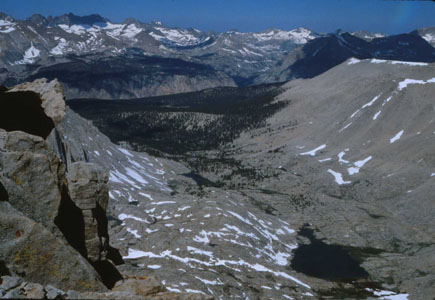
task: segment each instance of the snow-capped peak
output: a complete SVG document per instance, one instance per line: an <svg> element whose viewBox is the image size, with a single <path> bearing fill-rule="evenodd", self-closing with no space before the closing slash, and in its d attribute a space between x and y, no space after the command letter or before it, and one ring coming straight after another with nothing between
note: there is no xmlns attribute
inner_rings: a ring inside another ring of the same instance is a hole
<svg viewBox="0 0 435 300"><path fill-rule="evenodd" d="M40 50L34 47L33 44L32 42L30 48L25 51L24 55L22 60L15 62L15 64L32 64L35 62L35 58L37 58L40 54Z"/></svg>
<svg viewBox="0 0 435 300"><path fill-rule="evenodd" d="M172 43L178 46L191 46L196 45L208 39L207 37L205 40L195 36L187 30L183 29L173 28L167 28L159 26L156 26L150 34L153 38L160 42Z"/></svg>
<svg viewBox="0 0 435 300"><path fill-rule="evenodd" d="M122 38L133 39L138 34L144 30L139 27L134 23L126 24L119 24L108 22L95 24L91 26L84 24L79 25L75 25L59 24L58 26L66 32L73 34L80 35L84 35L89 34L95 37L96 34L102 34L104 33L113 38L118 39Z"/></svg>
<svg viewBox="0 0 435 300"><path fill-rule="evenodd" d="M311 40L315 38L315 36L312 31L304 28L300 28L289 31L287 31L276 29L272 29L259 33L252 34L256 39L261 42L273 40L288 40L293 42L297 44L304 44Z"/></svg>
<svg viewBox="0 0 435 300"><path fill-rule="evenodd" d="M16 30L14 26L17 23L13 22L13 19L9 17L7 17L3 19L0 19L0 33L8 33Z"/></svg>

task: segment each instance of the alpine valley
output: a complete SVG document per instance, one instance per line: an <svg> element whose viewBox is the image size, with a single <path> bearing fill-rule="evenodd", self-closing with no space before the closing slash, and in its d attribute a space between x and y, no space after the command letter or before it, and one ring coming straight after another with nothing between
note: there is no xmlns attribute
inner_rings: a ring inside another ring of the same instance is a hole
<svg viewBox="0 0 435 300"><path fill-rule="evenodd" d="M0 13L0 141L0 298L82 299L283 299L434 300L435 291L435 94L435 28L428 27L397 35L363 32L316 33L304 28L288 31L273 29L255 33L230 32L203 32L196 29L170 28L159 22L143 23L130 18L119 24L97 15L46 17L35 15L20 21Z"/></svg>

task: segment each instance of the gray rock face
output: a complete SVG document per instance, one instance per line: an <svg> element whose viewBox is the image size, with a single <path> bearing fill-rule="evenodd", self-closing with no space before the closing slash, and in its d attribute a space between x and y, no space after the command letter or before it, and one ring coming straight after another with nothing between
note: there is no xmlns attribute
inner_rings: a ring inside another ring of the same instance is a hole
<svg viewBox="0 0 435 300"><path fill-rule="evenodd" d="M20 285L23 281L22 279L18 277L4 276L1 278L2 282L0 285L0 290L2 290L4 292L16 287Z"/></svg>
<svg viewBox="0 0 435 300"><path fill-rule="evenodd" d="M43 299L46 295L42 285L34 283L29 283L23 287L22 290L22 291L26 298L35 299ZM47 298L50 299L54 299L56 298L51 296L53 295L48 296L47 294Z"/></svg>
<svg viewBox="0 0 435 300"><path fill-rule="evenodd" d="M87 258L92 262L105 261L109 245L109 238L107 230L107 222L106 211L109 197L108 192L108 177L104 170L103 170L93 163L79 162L71 164L67 177L69 194L72 200L81 211L83 215L84 225L84 232L85 244L87 252Z"/></svg>
<svg viewBox="0 0 435 300"><path fill-rule="evenodd" d="M103 169L92 163L81 162L73 163L67 173L68 187L70 192L70 196L78 207L83 210L88 210L95 209L98 205L105 211L107 207L108 197L108 176Z"/></svg>
<svg viewBox="0 0 435 300"><path fill-rule="evenodd" d="M45 288L46 296L49 299L64 299L66 295L66 293L61 290L56 288L51 285L47 285Z"/></svg>
<svg viewBox="0 0 435 300"><path fill-rule="evenodd" d="M2 173L3 184L8 192L8 200L11 204L36 222L40 223L54 233L57 231L54 221L57 215L61 200L61 188L64 183L64 176L65 169L60 161L42 138L18 131L8 133L0 128L0 169Z"/></svg>
<svg viewBox="0 0 435 300"><path fill-rule="evenodd" d="M71 165L71 176L66 180L65 167L43 138L20 131L8 132L0 128L0 159L1 203L2 207L0 219L1 235L0 261L3 274L16 274L28 280L44 284L53 284L63 289L102 291L106 289L103 283L107 285L114 280L119 280L121 276L114 266L105 257L105 252L116 253L116 249L109 246L106 212L108 197L107 175L94 164L79 163ZM31 92L36 94L46 113L57 123L64 119L65 107L61 86L55 81L48 83L43 80L19 86L8 92L8 95ZM39 295L41 291L28 285L29 290L12 291L10 297L17 297L22 293ZM11 111L12 118L15 112Z"/></svg>
<svg viewBox="0 0 435 300"><path fill-rule="evenodd" d="M7 202L1 202L0 221L0 238L1 242L0 249L1 260L5 261L7 266L11 273L23 276L26 280L43 284L53 284L64 289L74 289L83 291L88 290L97 290L102 291L106 289L101 282L97 273L90 264L71 247L51 233L41 225L22 214Z"/></svg>
<svg viewBox="0 0 435 300"><path fill-rule="evenodd" d="M143 280L131 279L127 279L123 281L118 282L112 290L112 291L127 292L138 295L143 296L147 296L155 294L166 291L165 287L162 287L159 281L152 277L148 277Z"/></svg>

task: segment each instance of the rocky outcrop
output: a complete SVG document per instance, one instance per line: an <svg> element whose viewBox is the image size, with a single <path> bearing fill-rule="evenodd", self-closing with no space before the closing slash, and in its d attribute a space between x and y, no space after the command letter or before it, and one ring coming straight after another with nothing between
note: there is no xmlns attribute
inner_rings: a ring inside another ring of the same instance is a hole
<svg viewBox="0 0 435 300"><path fill-rule="evenodd" d="M83 251L85 242L81 229L84 222L84 216L68 195L67 183L65 179L65 167L42 138L19 131L7 132L0 129L0 179L3 189L3 199L0 220L1 233L0 260L5 262L5 267L10 273L20 275L28 280L45 284L53 284L64 289L90 290L96 290L100 291L105 289L97 272L87 261ZM75 250L83 254L80 256Z"/></svg>
<svg viewBox="0 0 435 300"><path fill-rule="evenodd" d="M172 293L167 291L165 287L160 284L154 277L143 277L131 278L117 284L112 291L103 293L91 292L80 292L73 290L64 291L56 288L51 285L43 285L36 283L24 281L21 277L4 276L0 278L0 297L8 299L13 298L48 299L134 299L157 300L211 300L213 298L202 295L187 293Z"/></svg>
<svg viewBox="0 0 435 300"><path fill-rule="evenodd" d="M71 198L65 171L65 167L44 139L49 133L65 116L65 106L61 86L55 81L39 80L13 88L1 95L0 105L10 121L19 115L16 110L8 111L9 106L4 103L19 99L20 103L24 103L24 110L30 115L35 112L32 106L26 106L27 102L35 103L36 98L39 105L38 115L25 124L15 123L15 128L5 126L7 130L13 129L21 131L6 131L0 128L0 193L1 199L0 228L0 261L2 265L2 274L15 274L29 281L45 284L53 284L62 289L101 291L106 290L107 281L97 273L102 273L101 260L98 254L100 243L88 250L86 246L95 241L90 239L87 244L86 236L93 236L90 232L104 232L102 224L108 224L103 222L92 224L95 215L80 209ZM107 206L107 176L99 174L96 166L82 166L80 174L92 174L104 180L97 182L101 188L91 185L87 186L87 197L95 197L96 203L100 203L99 215L106 215L102 207ZM50 120L52 127L48 126L37 136L32 128L37 128L42 117ZM113 265L103 264L104 270L110 270L109 275L117 274L117 280L121 278ZM81 204L78 198L81 194L76 191L73 195L79 205ZM90 192L95 187L97 195ZM92 228L87 233L84 228ZM106 244L108 240L106 228ZM88 252L93 253L89 258Z"/></svg>
<svg viewBox="0 0 435 300"><path fill-rule="evenodd" d="M72 200L81 211L83 215L84 223L84 231L87 256L91 261L97 261L105 258L104 252L100 251L106 246L108 239L107 228L107 221L103 212L106 211L108 200L108 176L95 164L83 162L76 162L71 167L67 175L69 194Z"/></svg>
<svg viewBox="0 0 435 300"><path fill-rule="evenodd" d="M57 214L61 201L61 190L64 183L65 169L63 165L46 143L42 138L19 131L7 132L0 128L0 168L1 172L0 177L9 195L8 199L9 203L18 209L28 217L41 224L55 234L57 228L53 222Z"/></svg>
<svg viewBox="0 0 435 300"><path fill-rule="evenodd" d="M25 282L20 277L3 276L0 280L0 297L8 299L13 298L19 298L42 299L64 299L67 294L60 290L50 285L46 285L45 287L41 284Z"/></svg>
<svg viewBox="0 0 435 300"><path fill-rule="evenodd" d="M88 290L101 291L106 290L99 276L92 266L71 247L65 242L53 234L43 226L26 216L16 209L8 202L0 202L0 260L4 262L8 273L18 275L28 281L36 282L44 285L51 284L66 290L73 289L84 291Z"/></svg>
<svg viewBox="0 0 435 300"><path fill-rule="evenodd" d="M85 256L93 265L100 274L106 286L111 287L122 278L121 274L116 270L111 261L117 264L123 263L122 258L118 251L109 245L108 222L106 213L109 197L108 176L106 172L95 164L84 162L75 162L70 167L67 177L69 194L71 199L80 210L83 217Z"/></svg>

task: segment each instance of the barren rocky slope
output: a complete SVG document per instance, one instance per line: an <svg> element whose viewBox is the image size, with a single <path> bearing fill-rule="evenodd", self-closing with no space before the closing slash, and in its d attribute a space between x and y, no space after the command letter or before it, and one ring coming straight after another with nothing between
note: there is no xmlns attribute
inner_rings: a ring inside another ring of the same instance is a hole
<svg viewBox="0 0 435 300"><path fill-rule="evenodd" d="M141 184L152 181L140 167L113 169L113 180L121 185L111 193L120 210L114 214L121 226L112 228L121 246L126 239L129 244L127 269L132 272L166 274L170 289L182 291L192 290L225 298L240 296L256 299L284 298L303 299L430 299L434 293L434 245L432 193L434 189L435 165L433 158L434 142L434 118L435 72L433 64L390 61L376 59L360 60L353 58L313 79L292 81L281 87L286 90L274 99L282 105L258 127L246 127L239 138L211 149L194 147L181 158L197 172L191 174L185 167L159 159L162 177L152 175L170 184L158 192L140 195ZM187 136L196 132L182 127L179 131ZM137 154L127 150L127 159L133 160ZM181 284L174 279L180 276L187 279ZM209 127L204 114L204 126L212 131L215 127ZM121 189L124 184L132 186L129 190ZM157 161L142 161L156 165ZM196 184L185 177L195 178Z"/></svg>
<svg viewBox="0 0 435 300"><path fill-rule="evenodd" d="M410 294L409 299L430 299L434 293L435 273L433 217L435 208L432 197L435 185L435 164L433 152L435 148L435 117L434 113L435 93L435 64L400 63L391 61L351 59L314 79L291 81L283 87L288 90L277 97L277 101L290 101L289 105L267 121L267 127L244 135L234 143L238 148L235 156L250 166L261 166L265 170L274 170L278 175L278 179L266 180L261 184L265 188L289 195L304 194L304 207L298 215L318 229L315 235L329 243L378 249L382 252L365 259L362 265L370 275L371 280L387 283L399 290ZM281 197L269 203L279 211L292 212L298 204Z"/></svg>
<svg viewBox="0 0 435 300"><path fill-rule="evenodd" d="M53 143L58 145L59 153L65 149L65 160L86 160L102 163L110 172L110 229L113 245L121 250L126 264L117 268L129 275L154 275L162 280L169 291L194 293L229 299L234 297L265 298L287 296L309 297L312 288L287 269L291 250L296 247L295 232L290 223L264 212L255 201L234 190L225 190L210 186L199 186L191 178L190 170L181 164L124 149L113 144L94 127L70 110L63 124L57 127Z"/></svg>
<svg viewBox="0 0 435 300"><path fill-rule="evenodd" d="M51 116L46 128L55 128L48 138L48 145L44 140L50 131L45 128L35 136L21 132L12 118L1 118L3 130L0 146L2 214L0 218L2 229L1 264L2 280L0 292L9 297L36 295L87 298L192 299L196 298L307 299L430 299L434 293L434 263L433 200L435 165L433 157L434 135L435 68L433 64L357 59L353 58L321 75L309 80L295 80L284 85L276 98L269 99L269 89L249 89L261 96L256 105L267 107L275 103L272 113L257 114L256 125L240 123L243 130L230 138L224 146L217 144L210 148L193 147L183 155L177 157L182 163L129 150L129 139L116 146L94 126L67 108L64 120L62 106L43 103L39 118ZM39 104L41 95L49 95L56 83L38 81L33 93L25 92L26 86L0 98L2 104L15 111L24 107L10 104L22 95ZM77 239L63 213L66 204L82 218L86 234ZM35 254L48 260L47 264L66 267L70 272L51 273L33 260ZM111 273L98 268L102 261L121 263ZM230 111L219 111L224 117L251 98L242 94L240 102L235 101ZM80 285L82 278L93 282L97 288ZM186 127L180 127L186 137L197 132ZM205 128L210 125L205 118L215 118L211 112L203 115ZM43 206L35 201L34 194L46 201ZM54 252L45 252L50 245L56 245ZM120 255L113 256L112 249L119 249ZM120 274L125 279L117 278L107 274ZM247 116L236 110L238 118ZM21 247L28 241L31 248ZM88 218L90 210L96 218ZM187 109L193 103L185 101ZM18 221L26 226L18 228Z"/></svg>

